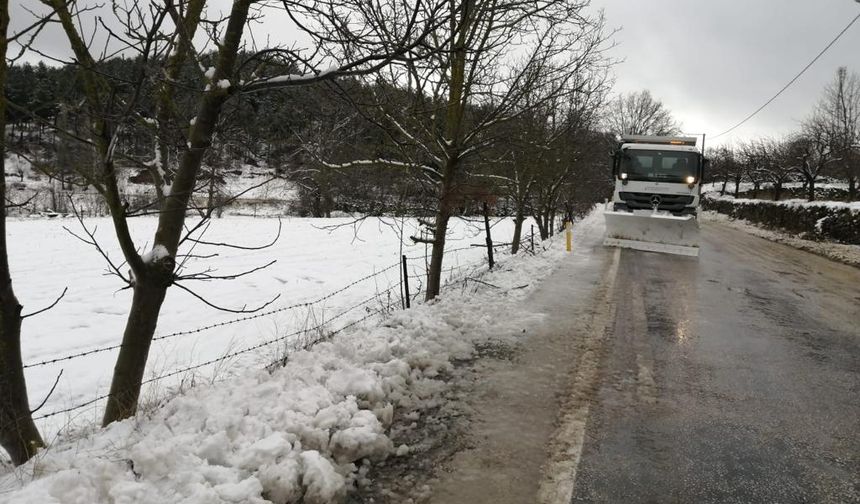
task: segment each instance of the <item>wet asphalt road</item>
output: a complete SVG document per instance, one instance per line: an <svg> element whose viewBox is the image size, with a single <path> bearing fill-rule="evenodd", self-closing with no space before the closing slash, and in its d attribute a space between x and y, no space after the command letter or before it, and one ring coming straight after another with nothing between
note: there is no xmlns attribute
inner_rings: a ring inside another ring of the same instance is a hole
<svg viewBox="0 0 860 504"><path fill-rule="evenodd" d="M860 502L860 269L849 267L716 224L704 224L702 251L699 259L622 250L614 292L614 317L610 323L575 483L573 502L665 503L750 502L759 503Z"/></svg>

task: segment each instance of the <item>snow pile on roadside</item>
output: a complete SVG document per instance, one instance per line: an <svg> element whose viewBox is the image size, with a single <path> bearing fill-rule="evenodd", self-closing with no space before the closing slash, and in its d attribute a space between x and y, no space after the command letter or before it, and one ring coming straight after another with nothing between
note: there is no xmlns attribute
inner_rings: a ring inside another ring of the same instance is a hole
<svg viewBox="0 0 860 504"><path fill-rule="evenodd" d="M734 219L724 214L712 211L706 211L701 213L704 220L720 222L754 235L775 242L781 243L847 264L860 267L860 248L856 245L817 241L803 239L789 234L765 229L742 219Z"/></svg>
<svg viewBox="0 0 860 504"><path fill-rule="evenodd" d="M450 287L438 301L393 314L378 327L359 327L307 350L292 354L286 366L273 371L253 370L211 386L195 388L175 398L146 419L141 417L114 424L90 437L55 446L15 472L20 480L36 478L2 499L10 503L227 503L302 502L310 504L341 501L352 486L366 483L368 469L375 461L408 453L409 446L395 447L386 432L396 415L408 415L440 405L446 385L443 379L453 360L470 357L477 341L489 339L513 341L540 316L519 308L518 300L531 291L539 279L548 275L563 254L563 243L548 241L549 250L536 257L522 255L501 260L499 268L481 280L498 288ZM583 221L579 238L601 217L597 211ZM1 485L5 488L18 484L9 477Z"/></svg>

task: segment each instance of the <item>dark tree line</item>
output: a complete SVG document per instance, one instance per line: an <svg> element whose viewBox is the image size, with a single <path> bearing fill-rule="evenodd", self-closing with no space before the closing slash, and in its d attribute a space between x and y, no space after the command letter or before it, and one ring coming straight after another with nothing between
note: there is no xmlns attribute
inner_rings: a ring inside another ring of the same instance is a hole
<svg viewBox="0 0 860 504"><path fill-rule="evenodd" d="M415 99L414 91L395 89L373 80L342 79L336 83L320 83L273 92L241 95L225 104L225 116L231 119L219 122L216 137L218 149L206 160L220 182L230 166L252 166L256 172L289 179L296 186L298 197L293 206L296 214L318 217L330 216L333 211L356 212L370 215L397 214L413 215L432 210L432 191L420 180L401 168L379 164L338 168L322 164L336 165L357 159L391 159L401 155L403 146L392 139L369 110L377 107L379 96L403 103ZM5 93L11 105L6 138L12 150L31 155L38 149L41 170L76 187L88 186L77 165L91 163L89 154L74 137L81 135L86 113L79 105L85 97L81 78L74 65L50 66L43 63L10 66ZM145 164L156 146L147 121L142 121L119 133L130 157L116 160L124 175L138 182L153 182ZM117 83L131 81L142 60L138 58L112 58L98 63L98 73ZM494 190L502 197L497 212L515 215L517 196L508 193L509 184L494 184ZM541 234L546 235L545 223L550 212L539 208L547 198L535 193L528 202L536 201L534 210L522 208L523 216L541 215ZM179 88L173 103L183 117L193 116L194 101ZM481 171L507 176L509 159L495 163L483 159ZM151 102L141 101L135 113L146 120L156 115ZM185 87L204 87L204 80L186 68ZM290 70L271 61L260 73L274 75ZM577 136L598 129L591 117L586 124L577 126ZM575 175L569 156L558 153L557 157ZM130 87L117 86L117 101L132 91ZM520 154L546 157L548 152L524 149ZM144 82L142 93L153 94L152 83ZM533 122L534 127L549 119L546 113ZM497 128L496 135L510 135L515 132ZM593 103L588 113L593 114L601 103ZM579 151L593 151L587 141ZM207 54L204 60L211 62L213 55ZM561 184L554 190L564 194ZM466 204L464 210L476 210ZM487 177L479 184L489 184ZM561 136L554 141L563 144Z"/></svg>

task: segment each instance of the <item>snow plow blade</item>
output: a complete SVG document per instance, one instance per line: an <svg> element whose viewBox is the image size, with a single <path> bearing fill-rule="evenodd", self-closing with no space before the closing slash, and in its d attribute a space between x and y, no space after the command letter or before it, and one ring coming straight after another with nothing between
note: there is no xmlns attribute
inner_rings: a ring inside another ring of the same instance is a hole
<svg viewBox="0 0 860 504"><path fill-rule="evenodd" d="M606 231L604 245L647 251L692 256L699 256L699 229L697 219L691 215L678 217L666 214L649 212L645 213L638 213L605 211Z"/></svg>

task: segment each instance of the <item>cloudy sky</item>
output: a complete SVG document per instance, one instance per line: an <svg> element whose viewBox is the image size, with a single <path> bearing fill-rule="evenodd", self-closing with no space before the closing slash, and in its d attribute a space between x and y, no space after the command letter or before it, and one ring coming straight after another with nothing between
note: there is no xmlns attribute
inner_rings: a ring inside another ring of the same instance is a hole
<svg viewBox="0 0 860 504"><path fill-rule="evenodd" d="M860 12L860 3L853 0L592 0L592 9L603 9L610 28L618 29L611 55L622 62L615 66L616 93L648 89L673 112L688 133L706 133L712 137L736 124L772 96L795 75ZM859 20L800 80L760 114L734 132L719 139L718 143L758 136L776 136L789 133L810 113L825 84L831 80L840 65L860 73L860 24ZM42 37L39 48L58 56L67 56L67 43L59 30L51 30ZM262 38L270 35L273 41L284 42L286 20L281 17L269 19L254 31ZM28 17L22 8L26 4L34 7L38 4L29 0L12 0L12 29ZM214 7L229 8L229 0L211 0Z"/></svg>
<svg viewBox="0 0 860 504"><path fill-rule="evenodd" d="M617 92L647 89L664 102L680 121L687 132L715 135L738 123L776 93L827 45L860 11L860 3L850 0L592 0L594 8L603 8L610 27L621 29L614 37L617 45L611 53L624 61L615 67ZM812 109L826 83L832 80L838 67L843 65L860 74L860 24L859 20L807 73L765 110L731 134L720 138L719 142L759 136L779 135L791 132Z"/></svg>

